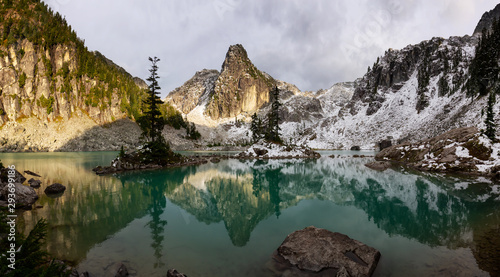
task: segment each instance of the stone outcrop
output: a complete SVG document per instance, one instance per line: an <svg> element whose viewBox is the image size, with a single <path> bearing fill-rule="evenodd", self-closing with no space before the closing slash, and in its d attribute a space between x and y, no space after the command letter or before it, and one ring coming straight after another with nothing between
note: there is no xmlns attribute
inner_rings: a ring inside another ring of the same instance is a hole
<svg viewBox="0 0 500 277"><path fill-rule="evenodd" d="M465 127L451 130L433 138L414 143L405 143L389 147L379 152L374 158L379 161L392 161L405 164L420 170L428 171L447 172L453 172L480 175L491 175L500 174L500 160L498 160L498 152L500 148L500 144L494 144L486 137L480 133L476 127Z"/></svg>
<svg viewBox="0 0 500 277"><path fill-rule="evenodd" d="M488 30L490 30L492 26L495 19L498 20L500 19L500 4L498 4L494 9L484 13L481 18L476 27L474 30L473 34L474 36L479 35L481 34L483 29Z"/></svg>
<svg viewBox="0 0 500 277"><path fill-rule="evenodd" d="M379 251L356 240L351 239L346 235L311 226L301 230L297 231L289 235L278 248L273 257L275 263L278 264L275 268L281 268L283 272L283 276L292 276L295 268L306 272L319 272L328 271L327 276L371 276L377 265L381 255ZM288 269L286 265L289 264Z"/></svg>
<svg viewBox="0 0 500 277"><path fill-rule="evenodd" d="M276 83L272 77L256 68L249 59L246 51L241 44L230 46L222 66L221 72L215 83L214 91L205 110L205 114L213 119L232 117L236 116L243 112L250 113L254 113L263 105L269 101L269 92Z"/></svg>

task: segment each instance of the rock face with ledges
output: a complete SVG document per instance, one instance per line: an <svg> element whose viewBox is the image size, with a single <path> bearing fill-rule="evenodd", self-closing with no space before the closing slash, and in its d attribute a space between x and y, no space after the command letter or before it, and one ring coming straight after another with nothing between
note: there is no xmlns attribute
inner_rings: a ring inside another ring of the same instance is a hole
<svg viewBox="0 0 500 277"><path fill-rule="evenodd" d="M232 117L236 116L243 112L249 113L253 113L269 101L269 92L276 83L272 77L256 68L249 59L246 51L241 44L230 46L225 58L220 74L215 83L214 91L205 110L205 114L213 119Z"/></svg>

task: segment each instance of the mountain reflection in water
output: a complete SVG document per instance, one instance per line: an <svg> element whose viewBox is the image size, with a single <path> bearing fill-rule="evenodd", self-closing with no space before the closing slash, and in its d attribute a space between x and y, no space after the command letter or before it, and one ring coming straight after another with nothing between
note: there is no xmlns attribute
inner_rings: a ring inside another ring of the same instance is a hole
<svg viewBox="0 0 500 277"><path fill-rule="evenodd" d="M336 231L348 230L347 234L381 250L383 257L375 275L398 274L397 270L423 267L414 272L421 274L436 272L453 275L453 268L415 264L400 265L400 269L393 269L398 251L384 250L388 243L374 239L383 235L394 241L404 238L441 251L471 251L478 266L468 264L459 269L475 275L498 274L500 244L497 239L500 221L500 186L483 180L467 179L409 172L403 169L378 172L362 166L370 159L352 158L322 158L318 160L281 160L253 161L226 160L216 164L143 172L130 172L114 176L96 176L88 169L104 160L84 155L75 156L75 162L61 161L57 157L46 163L37 158L12 156L0 158L7 165L10 157L18 169L39 172L44 177L38 204L45 207L22 213L22 227L26 233L41 218L46 218L51 226L47 241L49 252L57 257L88 265L99 244L112 243L114 235L131 232L135 222L141 222L143 240L147 239L154 258L153 268L169 268L169 259L174 260L170 245L175 243L181 247L190 243L168 234L178 234L176 230L183 221L175 221L173 213L175 206L183 216L185 230L189 230L192 218L208 227L223 224L234 250L226 246L226 250L238 252L237 247L252 253L256 243L253 237L266 238L265 233L274 232L276 236L269 234L267 256L260 254L259 261L266 260L283 239L276 237L313 224ZM46 186L57 181L69 186L64 195L56 200L41 194ZM372 223L377 234L364 234L361 230ZM210 233L195 234L210 239ZM339 210L346 214L331 214ZM360 217L360 210L367 218Z"/></svg>

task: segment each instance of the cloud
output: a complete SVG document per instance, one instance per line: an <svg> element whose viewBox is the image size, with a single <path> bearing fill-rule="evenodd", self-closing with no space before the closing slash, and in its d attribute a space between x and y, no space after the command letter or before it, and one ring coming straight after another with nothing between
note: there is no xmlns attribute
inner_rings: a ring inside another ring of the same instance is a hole
<svg viewBox="0 0 500 277"><path fill-rule="evenodd" d="M161 59L160 66L161 83L163 95L181 85L196 72L204 68L220 69L229 45L240 43L246 48L250 58L257 67L276 78L295 84L302 90L317 90L341 81L352 81L364 74L369 66L389 48L399 49L433 37L471 34L481 15L495 6L495 0L451 0L433 1L361 0L357 1L345 0L332 1L326 0L308 1L292 0L288 1L268 0L245 1L241 0L186 0L182 1L166 0L133 1L113 0L103 1L49 0L48 5L63 14L91 50L99 51L134 75L145 79L148 74L148 56L157 56Z"/></svg>

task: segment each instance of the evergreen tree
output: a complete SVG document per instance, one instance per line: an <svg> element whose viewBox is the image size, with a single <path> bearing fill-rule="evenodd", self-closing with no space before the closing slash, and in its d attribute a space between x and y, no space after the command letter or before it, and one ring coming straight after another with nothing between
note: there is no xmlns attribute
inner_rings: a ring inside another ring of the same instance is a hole
<svg viewBox="0 0 500 277"><path fill-rule="evenodd" d="M188 138L194 140L200 139L201 135L197 130L195 124L191 122L192 123L187 123L186 128L186 133Z"/></svg>
<svg viewBox="0 0 500 277"><path fill-rule="evenodd" d="M142 137L146 140L145 149L142 154L143 154L143 163L153 163L163 165L179 160L181 156L175 153L171 150L169 145L165 140L162 134L162 131L165 125L165 121L160 109L160 104L163 103L158 95L160 94L160 87L158 83L158 68L157 63L161 60L156 57L152 58L149 58L152 64L150 71L151 75L146 79L149 83L147 97L143 102L145 109L142 116L137 121L143 132Z"/></svg>
<svg viewBox="0 0 500 277"><path fill-rule="evenodd" d="M143 136L149 141L154 142L160 142L162 137L161 133L165 124L161 113L159 108L163 101L159 98L160 92L160 87L158 81L159 78L158 73L158 68L157 63L161 60L156 57L152 58L149 58L152 64L152 68L149 70L151 74L147 80L150 83L148 87L147 98L143 102L146 107L144 113L143 126L141 126L143 131Z"/></svg>
<svg viewBox="0 0 500 277"><path fill-rule="evenodd" d="M261 125L261 123L260 119L255 112L251 117L252 121L251 122L250 130L252 131L252 138L253 142L254 142L258 141L261 137L261 129L260 131L261 126L259 126L259 121Z"/></svg>
<svg viewBox="0 0 500 277"><path fill-rule="evenodd" d="M272 100L271 109L267 116L267 129L265 133L265 138L269 141L278 143L282 143L279 133L280 129L279 124L279 108L281 107L281 103L279 101L279 90L276 85L272 93Z"/></svg>
<svg viewBox="0 0 500 277"><path fill-rule="evenodd" d="M483 30L481 37L476 48L475 55L472 61L469 69L470 77L467 83L467 94L470 96L476 96L478 93L481 97L487 95L488 91L492 90L499 80L500 67L498 61L500 58L500 47L498 46L500 42L500 21L494 20L492 29L491 31Z"/></svg>
<svg viewBox="0 0 500 277"><path fill-rule="evenodd" d="M486 113L486 117L484 122L486 126L486 131L485 129L484 133L487 137L493 141L496 141L496 137L495 135L496 129L496 125L494 120L494 116L493 107L496 101L496 97L495 94L497 94L493 91L491 91L488 100Z"/></svg>

